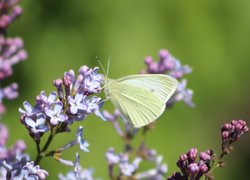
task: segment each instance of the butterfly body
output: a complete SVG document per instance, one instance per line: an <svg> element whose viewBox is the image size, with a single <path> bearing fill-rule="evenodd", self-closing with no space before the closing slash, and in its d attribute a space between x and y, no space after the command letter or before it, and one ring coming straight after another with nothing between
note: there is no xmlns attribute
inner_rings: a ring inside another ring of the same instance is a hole
<svg viewBox="0 0 250 180"><path fill-rule="evenodd" d="M138 128L146 125L157 119L165 110L166 103L176 90L178 83L178 81L171 77L166 75L160 74L141 74L139 75L132 75L128 76L115 80L105 78L105 92L107 99L110 99L115 106L134 127Z"/></svg>

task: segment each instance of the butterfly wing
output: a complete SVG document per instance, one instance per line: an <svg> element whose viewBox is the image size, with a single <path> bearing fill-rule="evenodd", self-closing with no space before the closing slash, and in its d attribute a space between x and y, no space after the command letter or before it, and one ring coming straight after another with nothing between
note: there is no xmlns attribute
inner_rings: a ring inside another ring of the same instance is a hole
<svg viewBox="0 0 250 180"><path fill-rule="evenodd" d="M176 88L178 83L175 79L168 76L162 75L131 75L133 76L128 76L117 80L110 85L110 98L113 103L121 112L132 124L134 127L138 128L146 125L157 119L164 111L166 102L171 96L174 92Z"/></svg>
<svg viewBox="0 0 250 180"><path fill-rule="evenodd" d="M146 90L150 91L155 95L159 97L160 99L166 103L170 98L173 94L177 88L178 84L178 81L172 77L167 75L161 74L142 74L138 75L133 75L127 76L123 78L118 79L117 82L128 85L133 85L131 86L142 88Z"/></svg>

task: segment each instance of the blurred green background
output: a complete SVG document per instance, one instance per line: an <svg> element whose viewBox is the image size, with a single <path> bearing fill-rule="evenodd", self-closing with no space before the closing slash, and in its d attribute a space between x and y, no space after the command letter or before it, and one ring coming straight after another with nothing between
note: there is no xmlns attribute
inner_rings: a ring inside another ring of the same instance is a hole
<svg viewBox="0 0 250 180"><path fill-rule="evenodd" d="M202 1L164 0L145 1L141 0L114 1L110 0L103 1L67 0L47 0L37 1L27 0L22 2L24 12L21 18L13 24L9 30L9 36L22 36L29 55L28 61L19 64L14 67L14 76L5 81L6 84L13 81L19 82L20 97L14 101L6 102L8 112L4 115L3 120L9 127L11 135L8 145L13 144L16 139L24 139L28 145L27 151L33 159L36 155L35 146L25 129L19 122L18 108L22 106L22 101L27 100L34 105L34 99L43 89L48 93L54 90L52 80L61 77L66 70L73 69L77 71L80 66L85 64L91 67L97 66L96 55L105 63L109 56L111 56L110 77L115 78L137 73L146 67L143 62L145 56L152 55L156 60L159 49L166 48L184 64L190 65L194 72L186 77L188 81L188 88L194 89L194 100L196 108L189 108L183 103L179 103L173 108L162 116L155 129L148 137L147 146L157 149L158 153L164 155L164 160L168 165L169 169L168 173L169 177L176 169L176 163L178 156L193 147L197 147L201 151L211 148L220 153L220 126L224 123L233 119L244 119L249 122L250 113L249 108L250 95L249 94L250 82L249 78L250 60L250 1L244 0L233 1L227 0L206 0ZM93 116L89 116L86 120L73 126L71 130L75 131L78 125L83 125L85 129L84 135L90 143L90 153L81 153L81 165L86 168L91 167L95 168L95 177L101 177L108 180L106 163L104 154L111 145L118 151L122 151L122 144L111 125ZM226 166L215 171L216 179L249 179L250 146L249 142L250 138L248 134L235 144L235 150L231 155L225 158ZM55 179L59 172L65 173L70 168L62 165L51 159L44 159L40 165L49 171L51 179ZM74 133L58 136L51 148L64 144L74 137ZM63 153L65 159L74 159L76 148Z"/></svg>

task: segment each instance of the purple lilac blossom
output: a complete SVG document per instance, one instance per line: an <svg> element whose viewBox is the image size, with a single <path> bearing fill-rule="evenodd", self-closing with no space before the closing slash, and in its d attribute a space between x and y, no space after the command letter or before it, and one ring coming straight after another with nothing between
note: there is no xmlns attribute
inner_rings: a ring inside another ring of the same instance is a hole
<svg viewBox="0 0 250 180"><path fill-rule="evenodd" d="M129 159L130 155L129 153L123 153L115 154L114 149L115 148L111 148L107 151L106 155L106 159L108 163L109 169L109 174L111 178L116 178L115 174L114 169L117 166L119 168L120 176L125 177L123 178L128 177L138 179L144 179L146 178L154 180L163 180L164 178L165 173L167 172L167 168L166 164L162 164L162 156L157 156L159 155L155 154L155 158L148 161L150 161L155 163L155 168L153 168L143 172L138 172L139 166L143 161L144 160L148 160L143 157L141 156L136 156L132 162L131 163Z"/></svg>
<svg viewBox="0 0 250 180"><path fill-rule="evenodd" d="M45 109L45 113L50 119L51 126L52 125L54 126L60 123L61 122L65 122L67 119L68 118L67 115L64 114L62 110L63 110L63 104L61 102L57 102L59 103L56 103L50 106Z"/></svg>
<svg viewBox="0 0 250 180"><path fill-rule="evenodd" d="M6 179L12 179L16 180L29 179L40 180L46 179L47 175L48 177L48 172L40 168L40 166L34 164L34 162L30 161L29 162L29 157L26 155L17 155L15 159L11 161L5 160L5 159L0 162L1 163L1 167L5 169L5 173L7 174L1 175L6 177Z"/></svg>
<svg viewBox="0 0 250 180"><path fill-rule="evenodd" d="M209 172L214 162L212 157L213 157L214 154L212 150L208 150L204 152L200 152L200 154L198 154L198 150L195 148L191 148L187 153L180 156L178 162L177 160L177 165L180 169L181 172L179 173L174 173L172 176L168 177L168 180L195 179L199 179L204 175ZM197 160L198 156L200 158Z"/></svg>
<svg viewBox="0 0 250 180"><path fill-rule="evenodd" d="M40 168L40 166L36 165L34 165L34 162L30 161L32 162L26 162L26 163L21 169L21 171L19 175L17 174L14 175L14 179L17 180L27 179L28 180L28 179L41 180L46 179L47 175L48 177L48 172Z"/></svg>
<svg viewBox="0 0 250 180"><path fill-rule="evenodd" d="M1 81L10 76L14 73L13 72L12 66L23 60L27 59L27 54L25 50L23 48L23 42L21 38L19 37L12 38L10 37L6 37L7 31L8 26L19 16L21 15L22 11L21 7L18 5L19 1L20 0L5 0L0 2L0 57L0 81ZM18 91L17 93L18 85L15 83L13 83L8 86L0 88L0 114L3 114L5 111L5 107L3 104L3 99L7 98L7 99L11 100L17 97L18 95Z"/></svg>
<svg viewBox="0 0 250 180"><path fill-rule="evenodd" d="M242 120L233 120L229 123L224 124L221 128L222 148L223 153L228 154L232 148L230 148L232 143L239 140L240 137L249 131L249 127L247 125L246 121Z"/></svg>
<svg viewBox="0 0 250 180"><path fill-rule="evenodd" d="M84 119L90 114L94 113L98 116L104 119L100 110L102 102L101 98L100 98L91 94L101 92L101 87L102 79L103 75L98 74L98 68L92 69L84 66L79 69L79 75L76 75L74 71L72 70L64 73L64 77L61 79L54 80L54 85L58 91L54 91L47 96L43 90L36 98L36 102L33 107L29 102L26 101L23 103L24 109L20 108L19 109L21 116L20 120L25 126L29 130L31 137L38 139L44 134L36 132L46 132L49 130L47 127L51 128L57 126L57 133L67 131L69 131L69 126L75 121L79 121ZM38 116L42 116L40 115L44 116L40 122L36 120ZM34 122L30 121L31 118Z"/></svg>
<svg viewBox="0 0 250 180"><path fill-rule="evenodd" d="M47 171L43 170L39 166L35 166L33 162L29 160L29 157L23 153L26 148L26 144L21 140L16 141L16 142L13 146L8 149L7 150L6 145L8 137L8 131L6 127L4 125L0 124L0 136L1 140L0 155L0 178L5 179L16 179L14 180L23 179L45 179L48 175Z"/></svg>
<svg viewBox="0 0 250 180"><path fill-rule="evenodd" d="M114 166L117 165L119 169L121 174L124 176L132 176L134 172L138 169L138 166L141 160L142 159L138 157L132 162L134 163L130 163L128 158L129 158L128 154L126 153L115 154L114 150L115 149L111 148L107 151L106 155L106 159L109 165L109 168L112 169L113 169Z"/></svg>
<svg viewBox="0 0 250 180"><path fill-rule="evenodd" d="M58 102L60 102L56 99L57 97L57 92L55 91L51 92L48 96L46 95L45 91L43 91L36 97L36 101L40 103L36 103L39 105L41 109L46 109L44 108L49 107Z"/></svg>
<svg viewBox="0 0 250 180"><path fill-rule="evenodd" d="M84 139L83 138L83 128L81 125L78 129L76 136L77 143L78 143L81 150L85 152L89 152L88 145L89 147L89 143Z"/></svg>
<svg viewBox="0 0 250 180"><path fill-rule="evenodd" d="M203 177L205 178L203 179L214 179L212 170L211 172L210 170L214 167L220 167L224 166L224 162L222 160L223 156L228 154L233 149L231 144L237 141L238 141L241 136L245 134L249 131L249 127L247 125L246 121L242 120L233 120L229 123L225 123L221 128L222 148L222 152L218 159L212 150L208 150L204 152L200 152L198 155L198 150L195 148L190 149L187 153L180 156L178 161L177 162L177 166L179 167L180 171L173 174L172 176L168 177L168 180L182 180L191 179L198 180Z"/></svg>
<svg viewBox="0 0 250 180"><path fill-rule="evenodd" d="M166 106L170 106L179 101L184 101L188 106L193 107L194 105L192 101L193 91L189 89L186 88L187 80L182 77L186 74L188 74L192 72L192 71L190 67L186 65L183 66L178 59L177 59L173 56L166 50L162 49L161 51L160 49L158 56L159 56L159 60L158 62L154 61L152 57L150 56L146 57L144 61L147 67L146 70L141 71L141 73L158 74L166 74L171 76L175 78L180 82L179 86L174 94L168 102Z"/></svg>
<svg viewBox="0 0 250 180"><path fill-rule="evenodd" d="M41 113L42 114L36 114L36 115L35 119L32 119L28 117L25 118L25 122L28 127L28 128L32 133L33 134L38 134L47 132L49 129L49 127L47 123L46 122L46 117L45 115ZM39 134L38 138L40 136Z"/></svg>
<svg viewBox="0 0 250 180"><path fill-rule="evenodd" d="M84 95L83 94L79 94L77 93L74 98L70 97L69 95L68 100L70 107L70 112L73 114L78 114L76 113L80 110L86 110L87 108L83 102Z"/></svg>
<svg viewBox="0 0 250 180"><path fill-rule="evenodd" d="M21 15L22 11L22 9L18 4L20 0L5 0L0 2L0 11L5 13L1 13L0 18L0 31L4 31L17 17Z"/></svg>

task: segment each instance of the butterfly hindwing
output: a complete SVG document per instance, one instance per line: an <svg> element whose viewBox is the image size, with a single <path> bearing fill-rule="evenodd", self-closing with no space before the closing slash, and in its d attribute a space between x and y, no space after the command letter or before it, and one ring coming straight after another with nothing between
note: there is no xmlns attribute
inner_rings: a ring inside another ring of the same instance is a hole
<svg viewBox="0 0 250 180"><path fill-rule="evenodd" d="M158 118L163 112L165 108L165 103L157 96L150 91L146 89L139 87L131 85L124 84L119 82L114 82L112 86L111 85L112 90L112 94L110 96L111 100L114 104L121 112L132 124L134 127L138 128L146 125Z"/></svg>

